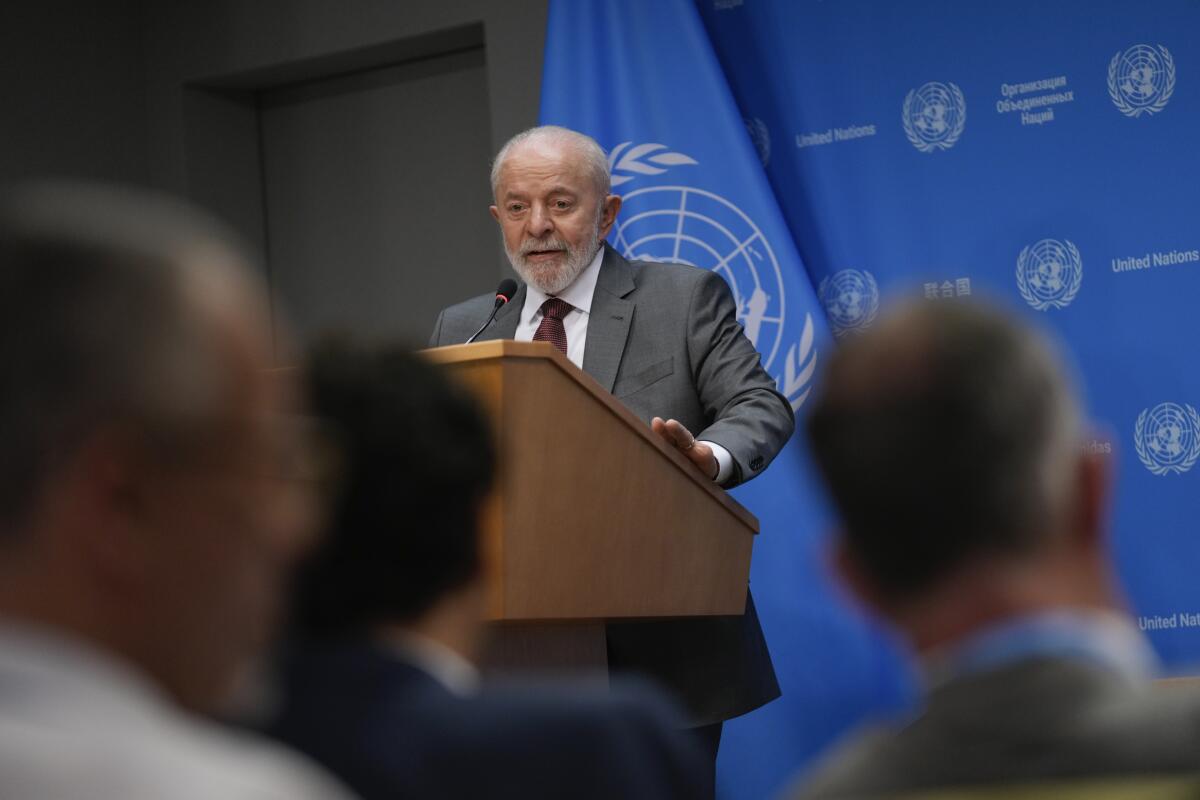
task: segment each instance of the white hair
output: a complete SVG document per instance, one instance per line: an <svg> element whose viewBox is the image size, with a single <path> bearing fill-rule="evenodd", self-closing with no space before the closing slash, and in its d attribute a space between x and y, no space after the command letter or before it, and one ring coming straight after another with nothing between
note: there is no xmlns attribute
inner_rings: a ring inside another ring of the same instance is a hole
<svg viewBox="0 0 1200 800"><path fill-rule="evenodd" d="M513 136L498 152L493 162L491 173L491 185L493 196L497 194L502 167L513 149L521 145L533 143L545 143L565 144L575 147L593 178L598 194L603 197L610 193L611 179L609 164L606 153L594 139L587 135L564 127L552 125L545 125L528 129Z"/></svg>

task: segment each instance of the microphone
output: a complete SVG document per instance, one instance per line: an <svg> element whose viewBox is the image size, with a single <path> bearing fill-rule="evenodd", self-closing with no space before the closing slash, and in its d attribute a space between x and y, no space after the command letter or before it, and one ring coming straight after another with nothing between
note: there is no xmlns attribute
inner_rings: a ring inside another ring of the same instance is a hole
<svg viewBox="0 0 1200 800"><path fill-rule="evenodd" d="M474 342L492 322L496 316L500 308L509 302L518 289L517 284L514 280L507 278L501 281L496 291L495 302L491 313L483 324L464 344L469 344Z"/></svg>

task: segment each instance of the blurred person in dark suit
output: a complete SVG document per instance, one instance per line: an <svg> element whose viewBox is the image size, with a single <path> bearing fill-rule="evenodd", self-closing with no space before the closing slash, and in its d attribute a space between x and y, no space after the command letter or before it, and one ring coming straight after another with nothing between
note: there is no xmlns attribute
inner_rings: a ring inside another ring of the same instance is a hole
<svg viewBox="0 0 1200 800"><path fill-rule="evenodd" d="M400 350L367 350L330 342L311 359L308 379L313 410L338 446L340 478L328 535L303 571L296 604L297 640L282 668L283 704L267 731L323 762L366 798L695 798L706 768L669 708L646 688L565 684L482 687L475 663L484 633L485 591L484 519L496 469L491 434L472 398L423 361Z"/></svg>
<svg viewBox="0 0 1200 800"><path fill-rule="evenodd" d="M0 596L0 797L97 800L335 798L346 796L322 772L271 743L227 732L189 712L217 710L269 636L278 613L282 578L310 533L308 502L279 472L294 440L280 432L287 400L282 382L269 378L271 340L263 291L247 276L245 258L216 223L167 198L104 187L42 184L12 190L0 197Z"/></svg>
<svg viewBox="0 0 1200 800"><path fill-rule="evenodd" d="M1151 688L1155 656L1122 606L1105 537L1108 470L1105 455L1084 447L1082 414L1062 364L1044 338L993 309L965 303L923 303L903 307L860 336L845 342L833 356L806 425L812 450L842 519L834 557L840 577L858 599L898 630L919 656L926 692L915 716L865 730L828 758L801 786L797 797L864 797L918 790L1078 777L1170 773L1200 769L1200 702L1194 693Z"/></svg>

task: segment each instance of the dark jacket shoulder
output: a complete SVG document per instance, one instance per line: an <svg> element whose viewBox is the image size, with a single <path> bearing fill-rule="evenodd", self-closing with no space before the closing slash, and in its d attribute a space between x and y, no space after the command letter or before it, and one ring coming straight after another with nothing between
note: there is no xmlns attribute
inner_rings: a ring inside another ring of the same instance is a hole
<svg viewBox="0 0 1200 800"><path fill-rule="evenodd" d="M659 288L668 289L677 295L682 291L694 290L698 286L714 289L724 287L728 292L728 285L720 275L710 270L680 263L636 260L626 261L638 289Z"/></svg>
<svg viewBox="0 0 1200 800"><path fill-rule="evenodd" d="M371 646L355 645L293 652L284 670L284 703L268 732L324 764L366 799L416 797L469 798L483 796L503 798L576 797L684 798L695 796L697 776L704 772L693 743L679 729L679 716L657 694L643 685L584 686L574 683L506 683L466 697L453 694L422 670Z"/></svg>
<svg viewBox="0 0 1200 800"><path fill-rule="evenodd" d="M1036 781L1129 775L1190 773L1200 770L1200 694L1190 690L1155 689L1148 685L1136 685L1107 668L1076 659L1038 658L952 681L931 693L922 714L898 727L876 726L851 738L799 785L796 798L860 797L952 786L983 786L1003 781Z"/></svg>
<svg viewBox="0 0 1200 800"><path fill-rule="evenodd" d="M485 316L489 313L497 297L493 292L476 296L447 307L440 313L444 316L455 319L476 319L481 313Z"/></svg>
<svg viewBox="0 0 1200 800"><path fill-rule="evenodd" d="M439 314L429 340L429 346L458 343L470 335L462 331L477 329L488 317L495 302L495 294L482 294L443 309Z"/></svg>

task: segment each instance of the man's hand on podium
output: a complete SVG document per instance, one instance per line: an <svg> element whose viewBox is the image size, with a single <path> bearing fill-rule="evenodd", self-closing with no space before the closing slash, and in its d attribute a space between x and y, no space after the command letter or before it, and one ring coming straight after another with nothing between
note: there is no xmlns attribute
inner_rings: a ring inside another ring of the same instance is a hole
<svg viewBox="0 0 1200 800"><path fill-rule="evenodd" d="M654 417L651 422L652 430L689 459L705 475L711 479L716 479L720 470L720 465L711 447L703 442L697 441L694 436L685 426L673 419L664 421L661 417Z"/></svg>

